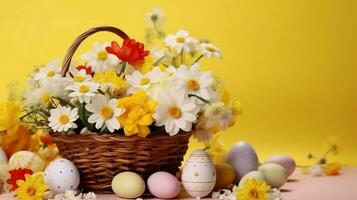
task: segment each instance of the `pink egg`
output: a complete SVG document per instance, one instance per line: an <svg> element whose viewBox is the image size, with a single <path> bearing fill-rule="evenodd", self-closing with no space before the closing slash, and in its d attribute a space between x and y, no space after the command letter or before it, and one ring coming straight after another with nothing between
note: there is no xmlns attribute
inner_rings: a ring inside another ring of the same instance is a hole
<svg viewBox="0 0 357 200"><path fill-rule="evenodd" d="M278 155L270 157L265 161L265 163L263 164L269 163L273 163L278 164L282 166L286 169L287 175L290 176L294 171L296 166L295 162L291 157L283 155Z"/></svg>
<svg viewBox="0 0 357 200"><path fill-rule="evenodd" d="M180 192L180 183L175 176L171 175L170 173L164 172L160 171L162 172L157 172L151 175L147 181L147 185L150 192L150 193L156 197L161 198L167 199L176 197Z"/></svg>

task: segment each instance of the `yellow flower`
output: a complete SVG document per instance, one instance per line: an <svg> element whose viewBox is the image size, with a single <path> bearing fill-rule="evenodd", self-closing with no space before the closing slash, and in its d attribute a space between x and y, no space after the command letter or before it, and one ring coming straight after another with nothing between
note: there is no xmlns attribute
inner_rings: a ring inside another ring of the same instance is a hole
<svg viewBox="0 0 357 200"><path fill-rule="evenodd" d="M153 60L152 56L149 56L145 58L145 62L143 64L135 65L135 69L139 71L144 74L152 70L153 68Z"/></svg>
<svg viewBox="0 0 357 200"><path fill-rule="evenodd" d="M93 79L101 84L103 84L108 83L113 85L114 89L114 91L118 91L125 88L126 87L126 83L123 75L118 76L116 72L112 69L110 69L103 73L96 72L93 78Z"/></svg>
<svg viewBox="0 0 357 200"><path fill-rule="evenodd" d="M6 131L10 136L13 136L16 132L18 128L20 123L21 109L19 105L15 103L11 102L7 102L7 103L0 105L0 132Z"/></svg>
<svg viewBox="0 0 357 200"><path fill-rule="evenodd" d="M221 140L221 135L222 134L218 133L214 135L213 135L209 142L209 147L207 151L207 152L211 159L213 163L220 163L225 161L226 153L226 151L224 147L225 146L223 142Z"/></svg>
<svg viewBox="0 0 357 200"><path fill-rule="evenodd" d="M19 180L15 183L19 186L18 187L15 191L16 194L19 200L42 200L45 194L48 189L48 187L44 182L42 173L36 173L32 175L26 174L25 176L25 180Z"/></svg>
<svg viewBox="0 0 357 200"><path fill-rule="evenodd" d="M330 163L328 164L323 167L323 171L326 176L335 176L339 175L342 168L341 164L339 163Z"/></svg>
<svg viewBox="0 0 357 200"><path fill-rule="evenodd" d="M152 116L154 112L156 105L154 101L150 100L147 94L142 90L138 90L131 96L126 97L121 99L119 99L118 103L119 107L125 108L125 113L120 116L119 120L124 129L125 135L130 136L136 134L141 137L145 137L151 132L148 126L152 124L154 120Z"/></svg>
<svg viewBox="0 0 357 200"><path fill-rule="evenodd" d="M244 183L242 187L238 188L236 192L236 196L237 200L267 200L268 198L268 192L270 188L269 184L268 186L264 181L261 181L253 179L247 179Z"/></svg>

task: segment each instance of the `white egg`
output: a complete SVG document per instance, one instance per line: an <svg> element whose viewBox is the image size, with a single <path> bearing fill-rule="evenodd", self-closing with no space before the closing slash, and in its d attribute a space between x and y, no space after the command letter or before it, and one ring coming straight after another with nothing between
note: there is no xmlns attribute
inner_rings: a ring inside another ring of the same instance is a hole
<svg viewBox="0 0 357 200"><path fill-rule="evenodd" d="M3 162L7 162L8 160L8 159L5 152L1 146L0 147L0 163Z"/></svg>
<svg viewBox="0 0 357 200"><path fill-rule="evenodd" d="M243 187L244 183L247 179L253 179L261 181L265 181L265 179L264 174L260 171L253 171L248 173L244 176L243 176L239 183L239 186L240 188Z"/></svg>
<svg viewBox="0 0 357 200"><path fill-rule="evenodd" d="M49 190L55 193L62 193L66 191L67 190L76 190L80 182L80 176L78 170L74 164L70 161L66 159L62 158L55 160L51 162L47 168L45 169L44 178L45 182L49 185Z"/></svg>
<svg viewBox="0 0 357 200"><path fill-rule="evenodd" d="M9 169L13 169L24 168L31 169L34 173L42 171L45 167L45 162L36 154L32 152L28 151L21 151L17 152L11 156L8 163L9 167Z"/></svg>
<svg viewBox="0 0 357 200"><path fill-rule="evenodd" d="M208 156L206 152L202 150L196 150L189 156L183 168L182 175L182 184L187 192L191 197L204 197L210 194L214 187L216 182L216 173L215 168Z"/></svg>
<svg viewBox="0 0 357 200"><path fill-rule="evenodd" d="M259 164L257 155L255 151L251 145L245 142L239 142L235 144L234 145L230 151L227 158L228 163L235 169L236 175L236 182L237 182L246 174L252 171L256 171L258 168Z"/></svg>

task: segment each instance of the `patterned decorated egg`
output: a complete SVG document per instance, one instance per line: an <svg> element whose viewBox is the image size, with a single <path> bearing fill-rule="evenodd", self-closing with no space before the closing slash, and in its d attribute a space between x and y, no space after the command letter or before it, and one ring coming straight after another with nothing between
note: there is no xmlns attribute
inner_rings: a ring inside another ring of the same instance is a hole
<svg viewBox="0 0 357 200"><path fill-rule="evenodd" d="M3 162L7 162L8 160L5 152L1 146L0 147L0 163Z"/></svg>
<svg viewBox="0 0 357 200"><path fill-rule="evenodd" d="M28 151L21 151L17 152L11 156L8 163L10 171L12 169L24 168L31 169L34 173L42 171L45 167L45 162L36 154L32 152Z"/></svg>
<svg viewBox="0 0 357 200"><path fill-rule="evenodd" d="M62 193L66 191L67 190L76 190L80 182L80 176L78 170L74 164L70 161L66 159L62 158L55 160L51 162L45 170L44 177L44 181L48 184L49 190L55 193Z"/></svg>
<svg viewBox="0 0 357 200"><path fill-rule="evenodd" d="M204 197L211 193L215 185L216 181L216 173L215 168L210 159L205 151L201 150L196 150L189 156L183 168L182 177L182 184L187 192L191 197Z"/></svg>

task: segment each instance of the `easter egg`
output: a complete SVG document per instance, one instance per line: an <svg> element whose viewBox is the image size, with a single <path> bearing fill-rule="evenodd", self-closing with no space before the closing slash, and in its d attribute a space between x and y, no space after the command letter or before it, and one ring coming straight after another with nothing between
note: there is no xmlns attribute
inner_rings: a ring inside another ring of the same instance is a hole
<svg viewBox="0 0 357 200"><path fill-rule="evenodd" d="M55 160L51 162L45 170L44 175L44 180L45 182L48 186L50 191L54 192L55 193L62 193L66 191L67 190L76 190L80 182L80 176L78 170L74 164L70 161L66 159L62 158Z"/></svg>
<svg viewBox="0 0 357 200"><path fill-rule="evenodd" d="M243 186L245 181L248 179L253 179L262 181L266 181L265 180L264 174L260 171L253 171L248 173L244 176L243 176L239 182L239 183L238 187L242 187Z"/></svg>
<svg viewBox="0 0 357 200"><path fill-rule="evenodd" d="M145 191L145 183L143 179L137 174L133 172L123 172L118 174L113 178L112 183L112 189L114 193L118 196L122 198L128 198L128 199L140 197Z"/></svg>
<svg viewBox="0 0 357 200"><path fill-rule="evenodd" d="M191 197L204 197L211 193L215 185L216 181L216 173L215 168L210 159L205 151L201 150L196 150L189 156L183 168L182 174L182 178L181 178L183 186L187 192Z"/></svg>
<svg viewBox="0 0 357 200"><path fill-rule="evenodd" d="M3 162L8 162L8 159L5 152L1 146L0 147L0 163Z"/></svg>
<svg viewBox="0 0 357 200"><path fill-rule="evenodd" d="M282 155L277 155L275 156L270 157L265 161L265 165L267 163L273 163L278 164L282 166L286 169L287 175L290 176L294 171L296 167L296 165L295 161L291 157Z"/></svg>
<svg viewBox="0 0 357 200"><path fill-rule="evenodd" d="M261 171L264 175L265 180L267 183L268 184L274 188L279 188L283 185L284 185L287 180L287 174L285 168L280 165L272 163L267 163L269 164L264 164L259 167L259 171Z"/></svg>
<svg viewBox="0 0 357 200"><path fill-rule="evenodd" d="M224 189L226 188L233 183L235 176L235 172L234 170L229 164L225 163L218 163L214 164L216 172L216 179L215 190L220 189Z"/></svg>
<svg viewBox="0 0 357 200"><path fill-rule="evenodd" d="M241 179L244 175L252 171L254 171L258 169L259 164L257 155L255 151L251 145L245 142L239 142L235 144L234 144L232 148L229 152L227 158L228 163L233 167L236 173L236 182Z"/></svg>
<svg viewBox="0 0 357 200"><path fill-rule="evenodd" d="M42 171L45 167L45 162L36 154L32 152L28 151L20 151L18 152L17 152L10 157L8 164L9 164L9 168L10 170L13 169L24 168L31 169L34 173Z"/></svg>
<svg viewBox="0 0 357 200"><path fill-rule="evenodd" d="M175 176L171 175L170 173L164 172L156 172L149 177L147 181L147 186L151 194L155 196L155 197L167 199L176 197L180 192L180 183Z"/></svg>

